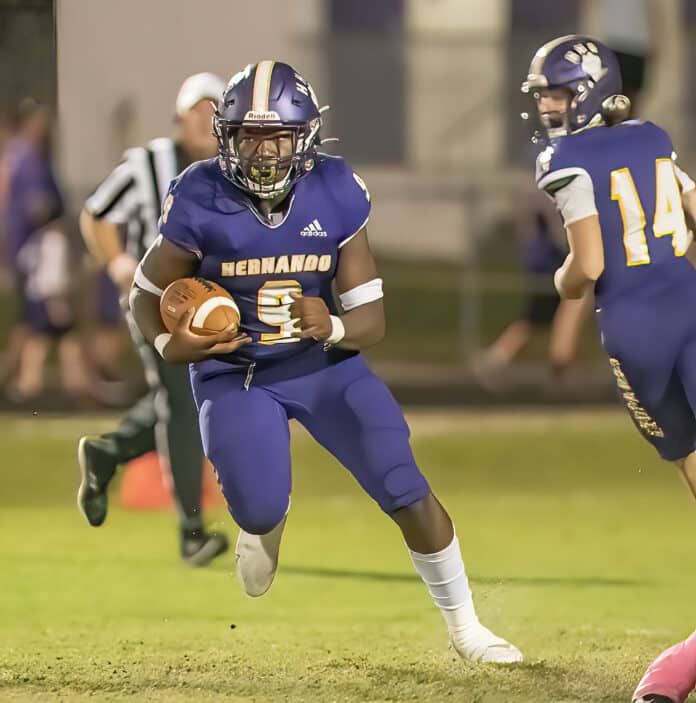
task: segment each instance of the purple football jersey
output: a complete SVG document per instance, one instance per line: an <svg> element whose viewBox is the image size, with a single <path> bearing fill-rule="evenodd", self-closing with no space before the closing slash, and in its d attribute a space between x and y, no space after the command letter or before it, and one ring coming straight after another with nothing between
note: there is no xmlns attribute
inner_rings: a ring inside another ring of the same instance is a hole
<svg viewBox="0 0 696 703"><path fill-rule="evenodd" d="M556 193L579 174L586 174L591 178L596 209L600 220L604 250L604 271L597 282L595 292L598 305L602 307L615 300L628 297L647 298L667 287L678 289L684 285L696 285L696 272L684 256L690 240L684 220L681 202L681 188L675 173L672 142L666 132L651 122L632 120L613 127L595 127L558 139L540 156L537 176L540 186L550 193Z"/></svg>
<svg viewBox="0 0 696 703"><path fill-rule="evenodd" d="M613 127L596 127L559 139L539 159L538 185L554 195L557 203L563 203L569 216L580 219L595 210L599 216L604 253L604 270L596 284L597 316L603 345L608 355L620 395L638 430L669 461L682 459L696 449L696 315L686 302L696 296L696 272L685 255L691 241L682 209L682 190L693 188L693 182L674 165L671 139L662 129L649 122L630 121ZM585 186L564 192L577 177ZM578 201L590 200L578 208Z"/></svg>
<svg viewBox="0 0 696 703"><path fill-rule="evenodd" d="M262 218L244 194L224 177L216 159L195 163L172 182L164 203L160 226L161 235L178 246L196 254L200 260L196 274L219 284L231 293L240 309L242 330L250 335L253 342L230 355L197 363L198 371L206 375L230 370L230 365L241 370L255 363L260 369L281 362L293 362L299 375L323 368L327 363L322 344L292 337L293 323L290 318L291 292L323 298L331 311L335 312L332 284L342 247L366 224L370 210L369 195L362 181L342 158L321 155L313 170L295 185L285 204L284 214L271 224Z"/></svg>

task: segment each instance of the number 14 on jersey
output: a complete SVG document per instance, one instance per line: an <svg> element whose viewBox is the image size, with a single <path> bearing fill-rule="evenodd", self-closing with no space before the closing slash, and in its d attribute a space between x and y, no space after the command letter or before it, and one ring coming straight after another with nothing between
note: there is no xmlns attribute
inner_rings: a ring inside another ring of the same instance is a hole
<svg viewBox="0 0 696 703"><path fill-rule="evenodd" d="M681 193L671 158L660 158L655 161L655 210L652 225L653 235L657 237L672 235L672 245L676 256L684 256L690 244L691 236L686 225L681 198ZM611 199L617 200L623 223L623 240L628 266L648 265L651 261L645 230L646 226L646 216L631 173L627 167L611 171Z"/></svg>

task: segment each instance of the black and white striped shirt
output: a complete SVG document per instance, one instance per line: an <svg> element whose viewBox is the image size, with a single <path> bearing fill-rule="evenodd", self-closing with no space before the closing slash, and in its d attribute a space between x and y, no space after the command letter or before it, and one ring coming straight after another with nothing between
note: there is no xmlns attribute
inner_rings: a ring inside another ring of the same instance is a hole
<svg viewBox="0 0 696 703"><path fill-rule="evenodd" d="M123 160L101 184L85 203L85 210L98 219L104 219L115 224L124 225L126 234L125 250L139 261L158 235L158 225L163 197L167 192L170 183L187 164L178 145L171 138L159 138L151 141L144 147L136 147L126 150Z"/></svg>

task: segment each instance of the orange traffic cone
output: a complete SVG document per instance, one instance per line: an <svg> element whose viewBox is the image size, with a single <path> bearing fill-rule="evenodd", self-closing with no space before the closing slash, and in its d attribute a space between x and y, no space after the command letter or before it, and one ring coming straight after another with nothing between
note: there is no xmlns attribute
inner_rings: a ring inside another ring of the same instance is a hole
<svg viewBox="0 0 696 703"><path fill-rule="evenodd" d="M160 459L156 452L150 452L130 462L126 465L121 483L120 494L120 501L122 506L128 509L139 510L160 510L172 508L174 504L172 493L171 478L168 472L164 468ZM203 508L213 508L223 506L225 502L220 490L211 464L205 459L203 470L202 501Z"/></svg>
<svg viewBox="0 0 696 703"><path fill-rule="evenodd" d="M142 510L161 510L173 507L173 501L169 486L165 483L164 475L157 452L150 452L133 460L126 465L121 483L120 496L121 505L127 509Z"/></svg>

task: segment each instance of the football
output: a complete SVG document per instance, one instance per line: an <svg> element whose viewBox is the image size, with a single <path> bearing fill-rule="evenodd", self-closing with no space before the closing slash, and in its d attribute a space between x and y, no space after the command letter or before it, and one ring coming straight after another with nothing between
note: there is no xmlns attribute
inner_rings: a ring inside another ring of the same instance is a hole
<svg viewBox="0 0 696 703"><path fill-rule="evenodd" d="M193 306L196 310L191 324L191 331L199 335L211 335L221 331L231 324L239 325L240 319L239 310L232 296L223 288L214 282L198 277L191 277L174 280L164 291L160 300L160 310L163 321L168 331L172 333L182 315Z"/></svg>

